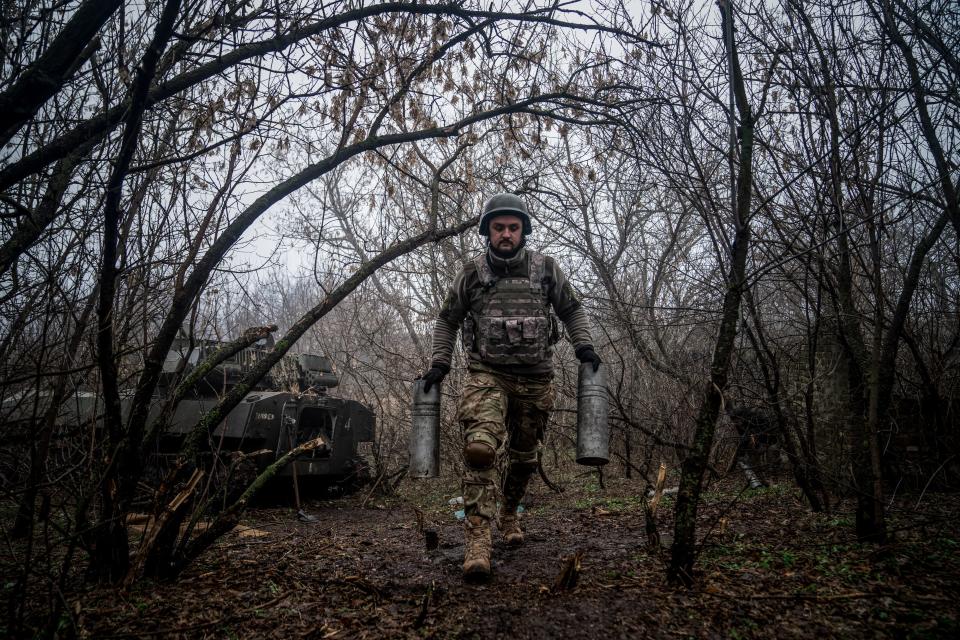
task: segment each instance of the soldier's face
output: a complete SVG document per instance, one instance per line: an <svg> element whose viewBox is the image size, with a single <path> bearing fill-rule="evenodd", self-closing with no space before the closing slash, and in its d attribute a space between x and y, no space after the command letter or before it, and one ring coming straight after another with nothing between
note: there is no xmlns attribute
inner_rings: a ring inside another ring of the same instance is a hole
<svg viewBox="0 0 960 640"><path fill-rule="evenodd" d="M519 247L522 237L523 226L522 221L518 216L509 215L495 216L490 222L489 226L491 246L501 252L508 253Z"/></svg>

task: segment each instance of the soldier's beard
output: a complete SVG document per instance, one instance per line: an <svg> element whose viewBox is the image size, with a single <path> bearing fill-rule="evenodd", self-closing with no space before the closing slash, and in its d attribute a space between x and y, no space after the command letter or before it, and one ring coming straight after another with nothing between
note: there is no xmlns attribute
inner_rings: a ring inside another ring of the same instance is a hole
<svg viewBox="0 0 960 640"><path fill-rule="evenodd" d="M509 259L515 256L525 244L526 237L522 236L518 244L508 251L501 251L491 243L489 246L494 255L502 259Z"/></svg>

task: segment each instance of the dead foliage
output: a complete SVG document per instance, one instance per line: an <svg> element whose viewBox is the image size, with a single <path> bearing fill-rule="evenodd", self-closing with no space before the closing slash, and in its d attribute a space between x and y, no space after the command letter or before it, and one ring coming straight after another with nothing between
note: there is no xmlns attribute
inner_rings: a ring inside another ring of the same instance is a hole
<svg viewBox="0 0 960 640"><path fill-rule="evenodd" d="M894 503L891 510L892 543L878 547L854 541L848 504L829 517L810 513L787 481L763 490L746 490L732 485L708 494L701 510L701 541L694 589L673 589L666 585L662 555L646 553L645 486L607 477L601 490L595 478L569 482L563 495L537 484L525 516L526 544L514 550L495 538L492 579L484 585L466 585L461 578L462 528L447 501L458 494L453 486L430 484L404 485L408 493L360 508L364 497L311 503L319 523L299 523L289 507L249 511L242 524L268 535L244 535L249 529L235 530L221 539L175 582L141 582L126 591L87 586L79 581L68 586L69 616L61 628L82 637L283 637L336 638L439 637L643 637L647 636L789 638L850 637L958 637L956 602L960 596L957 523L960 501L956 495L927 495L917 509L915 496ZM663 494L656 514L664 546L672 531L672 497ZM435 531L437 547L429 551L425 537ZM39 610L32 614L35 629L44 623Z"/></svg>

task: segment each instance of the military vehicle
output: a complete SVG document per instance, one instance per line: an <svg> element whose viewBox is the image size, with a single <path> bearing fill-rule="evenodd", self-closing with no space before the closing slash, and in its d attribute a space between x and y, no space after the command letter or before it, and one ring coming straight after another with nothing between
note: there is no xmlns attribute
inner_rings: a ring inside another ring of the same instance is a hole
<svg viewBox="0 0 960 640"><path fill-rule="evenodd" d="M306 488L335 486L344 489L354 488L369 479L368 457L375 435L375 417L370 408L357 401L330 396L328 390L337 386L339 381L328 358L308 353L286 355L227 416L212 432L209 442L212 450L226 460L232 452L254 453L243 464L243 475L261 471L296 445L321 437L326 445L303 454L280 471L277 484L289 488L292 475ZM187 434L195 427L204 414L213 407L274 344L269 336L218 365L192 388L179 403L150 458L152 470L162 475L169 461L177 457ZM176 340L165 361L157 396L151 406L149 420L154 420L160 415L173 388L188 372L224 344L215 340L188 340L184 337ZM22 432L24 445L31 431L27 426L40 415L53 394L25 392L5 396L0 404L0 421L13 433ZM67 397L61 406L58 420L63 427L77 427L87 424L101 425L103 406L100 394L86 390L76 390ZM133 394L126 393L121 400L123 417L129 413Z"/></svg>
<svg viewBox="0 0 960 640"><path fill-rule="evenodd" d="M329 396L327 391L340 383L328 358L308 353L286 355L227 416L211 433L211 448L222 454L237 451L247 453L262 452L252 458L260 471L298 444L321 437L326 445L302 455L279 471L281 477L295 475L306 484L354 487L369 479L369 468L364 457L375 436L375 416L369 407L357 401ZM268 337L230 357L200 380L178 405L158 445L160 455L178 452L185 437L196 425L204 413L216 405L220 396L231 389L243 376L273 345L272 337ZM152 418L160 414L164 399L178 379L220 347L223 343L213 340L190 341L178 337L167 357L158 400L151 409Z"/></svg>

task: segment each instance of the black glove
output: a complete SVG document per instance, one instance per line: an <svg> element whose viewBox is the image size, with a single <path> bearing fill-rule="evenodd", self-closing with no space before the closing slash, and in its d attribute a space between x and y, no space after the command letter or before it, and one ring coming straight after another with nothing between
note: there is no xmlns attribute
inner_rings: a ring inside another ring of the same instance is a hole
<svg viewBox="0 0 960 640"><path fill-rule="evenodd" d="M441 363L433 363L430 369L421 376L421 377L425 382L423 389L424 393L429 392L431 386L435 384L439 385L447 374L449 373L449 366Z"/></svg>
<svg viewBox="0 0 960 640"><path fill-rule="evenodd" d="M580 361L582 363L592 363L594 372L597 371L602 361L596 353L591 345L587 345L579 348L575 351L576 356Z"/></svg>

